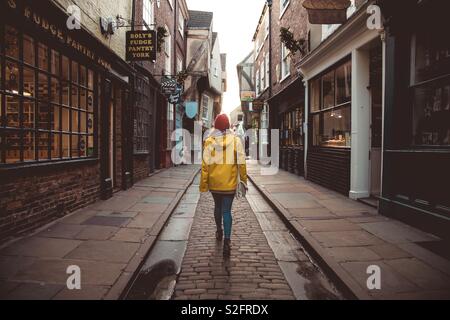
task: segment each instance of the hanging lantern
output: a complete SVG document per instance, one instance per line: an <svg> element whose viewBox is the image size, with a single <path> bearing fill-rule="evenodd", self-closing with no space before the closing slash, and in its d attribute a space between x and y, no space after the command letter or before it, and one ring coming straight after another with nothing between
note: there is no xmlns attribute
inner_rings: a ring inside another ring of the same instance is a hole
<svg viewBox="0 0 450 320"><path fill-rule="evenodd" d="M304 0L303 6L307 9L309 17L309 22L312 24L342 24L346 22L347 18L347 10L351 5L351 0Z"/></svg>

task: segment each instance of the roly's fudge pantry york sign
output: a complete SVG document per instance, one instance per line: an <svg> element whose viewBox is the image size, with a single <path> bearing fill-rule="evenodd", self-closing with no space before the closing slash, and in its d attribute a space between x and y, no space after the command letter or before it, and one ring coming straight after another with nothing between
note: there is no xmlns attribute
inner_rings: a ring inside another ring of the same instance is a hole
<svg viewBox="0 0 450 320"><path fill-rule="evenodd" d="M126 61L152 61L156 60L156 49L155 45L156 33L155 31L128 31L126 34Z"/></svg>

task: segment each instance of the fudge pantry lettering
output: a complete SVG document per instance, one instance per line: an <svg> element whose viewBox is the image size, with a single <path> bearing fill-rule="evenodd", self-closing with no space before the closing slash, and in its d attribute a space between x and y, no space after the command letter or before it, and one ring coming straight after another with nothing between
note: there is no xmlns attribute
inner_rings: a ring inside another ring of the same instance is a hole
<svg viewBox="0 0 450 320"><path fill-rule="evenodd" d="M126 61L152 61L156 60L156 49L154 43L155 43L156 33L155 31L128 31L126 34Z"/></svg>
<svg viewBox="0 0 450 320"><path fill-rule="evenodd" d="M94 61L109 71L111 69L111 65L101 57L97 57L94 51L88 48L68 34L66 34L63 28L59 27L55 24L45 17L41 15L36 12L34 12L32 8L28 6L23 6L23 16L34 25L44 30L50 34L59 41L64 44L76 50L81 54L85 56ZM8 0L8 7L13 10L18 10L17 0Z"/></svg>

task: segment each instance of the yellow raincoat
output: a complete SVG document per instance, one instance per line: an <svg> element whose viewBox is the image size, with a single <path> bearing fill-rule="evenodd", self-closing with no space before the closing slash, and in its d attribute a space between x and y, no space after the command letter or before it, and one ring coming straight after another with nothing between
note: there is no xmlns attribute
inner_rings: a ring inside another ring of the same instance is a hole
<svg viewBox="0 0 450 320"><path fill-rule="evenodd" d="M240 180L247 185L247 175L245 153L240 139L231 133L223 134L216 130L211 137L207 139L204 145L200 190L202 192L234 193L238 185L238 172L240 175Z"/></svg>

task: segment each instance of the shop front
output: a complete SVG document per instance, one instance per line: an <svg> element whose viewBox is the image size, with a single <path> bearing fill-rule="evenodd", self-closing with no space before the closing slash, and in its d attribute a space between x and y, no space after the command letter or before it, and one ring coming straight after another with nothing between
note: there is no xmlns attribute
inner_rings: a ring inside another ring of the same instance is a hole
<svg viewBox="0 0 450 320"><path fill-rule="evenodd" d="M368 29L366 25L367 15L364 6L350 17L346 23L338 28L299 62L297 67L303 76L306 87L306 105L305 120L306 126L305 177L309 180L354 199L368 198L379 193L381 177L381 146L382 104L383 44L379 31Z"/></svg>
<svg viewBox="0 0 450 320"><path fill-rule="evenodd" d="M83 29L70 31L66 26L67 15L50 2L5 1L1 3L0 36L0 147L0 194L2 200L0 206L0 239L31 229L62 216L102 198L109 198L114 191L126 187L130 178L130 160L123 147L130 138L126 129L127 119L121 115L129 113L129 85L131 71L123 61Z"/></svg>
<svg viewBox="0 0 450 320"><path fill-rule="evenodd" d="M386 102L383 189L381 201L381 213L399 219L430 232L437 233L446 239L450 239L450 61L450 46L449 37L444 34L442 30L448 30L448 19L442 1L424 1L419 4L415 1L410 1L411 24L405 24L400 6L393 3L383 5L384 13L389 19L387 30L386 49L387 53L386 60L388 67L386 71Z"/></svg>
<svg viewBox="0 0 450 320"><path fill-rule="evenodd" d="M301 176L304 175L304 129L303 125L304 121L304 116L305 90L301 77L293 83L271 99L269 102L272 110L276 110L278 113L277 117L278 127L280 131L280 149L279 154L280 164L279 168Z"/></svg>

